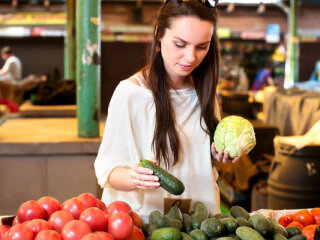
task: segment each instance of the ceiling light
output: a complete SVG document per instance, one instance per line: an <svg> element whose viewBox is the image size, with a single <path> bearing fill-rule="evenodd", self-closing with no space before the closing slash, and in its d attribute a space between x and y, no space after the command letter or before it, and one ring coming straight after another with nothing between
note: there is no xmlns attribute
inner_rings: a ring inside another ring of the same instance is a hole
<svg viewBox="0 0 320 240"><path fill-rule="evenodd" d="M283 0L219 0L219 4L224 3L229 4L227 3L242 4L275 4L280 2Z"/></svg>
<svg viewBox="0 0 320 240"><path fill-rule="evenodd" d="M235 5L236 4L231 3L230 5L229 3L225 11L228 13L230 13L234 11Z"/></svg>
<svg viewBox="0 0 320 240"><path fill-rule="evenodd" d="M264 13L266 9L266 5L264 4L259 4L259 6L257 10L257 13L260 14Z"/></svg>

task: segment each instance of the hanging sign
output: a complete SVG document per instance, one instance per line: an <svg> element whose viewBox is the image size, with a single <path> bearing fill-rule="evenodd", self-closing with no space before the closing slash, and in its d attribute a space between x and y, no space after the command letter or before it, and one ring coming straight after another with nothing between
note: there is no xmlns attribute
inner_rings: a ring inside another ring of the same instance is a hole
<svg viewBox="0 0 320 240"><path fill-rule="evenodd" d="M4 14L0 14L0 25L65 25L66 23L66 14L64 13L60 13L38 12L34 12L32 13L28 13Z"/></svg>
<svg viewBox="0 0 320 240"><path fill-rule="evenodd" d="M228 28L218 28L217 30L218 38L221 39L230 39L231 37L231 30Z"/></svg>
<svg viewBox="0 0 320 240"><path fill-rule="evenodd" d="M242 33L241 31L240 37L241 39L248 40L265 40L265 34L266 36L265 32L257 31L258 32L254 31L243 31Z"/></svg>
<svg viewBox="0 0 320 240"><path fill-rule="evenodd" d="M269 43L279 43L280 41L280 28L279 24L269 24L267 25L266 36L266 42Z"/></svg>

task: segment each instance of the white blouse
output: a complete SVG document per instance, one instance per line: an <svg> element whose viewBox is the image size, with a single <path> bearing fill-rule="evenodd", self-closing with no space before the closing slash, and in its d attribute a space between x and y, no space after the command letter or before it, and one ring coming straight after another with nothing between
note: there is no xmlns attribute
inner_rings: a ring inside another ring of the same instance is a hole
<svg viewBox="0 0 320 240"><path fill-rule="evenodd" d="M192 199L191 208L194 201L200 201L204 202L212 214L220 212L220 205L219 190L216 182L218 175L216 169L212 167L211 162L210 141L209 137L202 129L200 125L200 109L196 92L194 89L170 90L172 103L176 121L180 143L180 157L178 163L174 166L170 166L169 172L181 180L185 186L185 191L179 196L172 195L160 187L154 190L136 190L127 192L113 189L108 184L108 176L113 169L119 166L124 166L131 167L143 159L150 159L156 155L152 150L152 142L155 125L155 108L151 90L147 89L127 80L123 80L118 85L110 101L106 123L102 141L94 165L99 185L104 188L102 197L102 201L108 204L113 201L119 200L129 203L133 210L142 216L146 216L155 210L164 211L164 198L188 198ZM161 167L165 167L162 162ZM206 126L203 120L203 126Z"/></svg>

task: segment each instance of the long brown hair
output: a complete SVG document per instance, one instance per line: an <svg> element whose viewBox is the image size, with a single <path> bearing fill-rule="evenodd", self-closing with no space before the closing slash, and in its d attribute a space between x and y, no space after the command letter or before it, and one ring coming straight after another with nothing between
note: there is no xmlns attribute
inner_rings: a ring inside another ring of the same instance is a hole
<svg viewBox="0 0 320 240"><path fill-rule="evenodd" d="M175 126L175 119L173 110L170 101L170 95L169 91L170 85L165 69L163 59L161 54L157 49L160 43L158 40L164 36L166 29L170 28L172 19L184 16L195 16L202 20L213 22L214 30L210 43L210 47L207 54L199 66L191 74L193 79L196 92L198 97L201 110L201 118L199 123L201 127L210 137L212 141L214 131L218 121L215 116L216 88L220 71L220 63L218 39L216 31L217 27L217 12L216 8L212 8L205 6L197 0L190 0L182 2L178 0L170 0L162 6L155 24L154 37L150 50L149 64L143 70L144 79L147 79L148 85L153 94L156 112L156 116L155 129L153 138L152 147L155 152L158 162L163 161L168 169L170 165L170 159L173 155L173 165L177 164L179 157L180 141ZM206 126L203 126L201 120L203 119ZM168 147L169 142L170 150Z"/></svg>

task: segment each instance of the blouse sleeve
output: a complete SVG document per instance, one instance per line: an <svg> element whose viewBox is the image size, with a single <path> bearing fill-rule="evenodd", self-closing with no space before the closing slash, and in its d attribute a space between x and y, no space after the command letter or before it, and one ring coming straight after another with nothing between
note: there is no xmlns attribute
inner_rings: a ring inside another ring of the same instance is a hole
<svg viewBox="0 0 320 240"><path fill-rule="evenodd" d="M140 161L140 155L136 146L132 124L132 118L130 110L130 104L135 101L130 101L130 96L129 89L125 87L120 83L117 87L113 95L109 104L108 114L101 144L94 164L96 176L101 187L108 187L108 176L113 169L120 166L131 167L136 163Z"/></svg>

